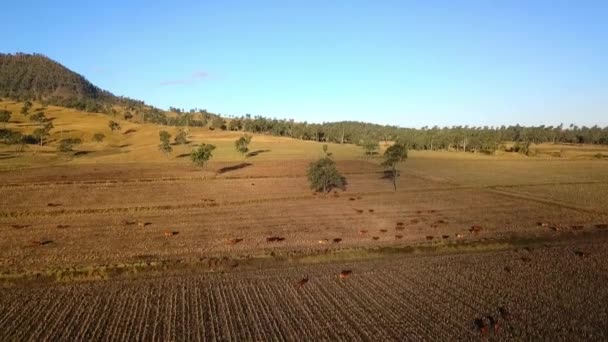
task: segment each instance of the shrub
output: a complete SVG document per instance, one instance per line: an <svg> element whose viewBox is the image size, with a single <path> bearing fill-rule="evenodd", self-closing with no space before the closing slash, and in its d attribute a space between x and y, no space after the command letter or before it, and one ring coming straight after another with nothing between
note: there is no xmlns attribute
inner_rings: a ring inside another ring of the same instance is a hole
<svg viewBox="0 0 608 342"><path fill-rule="evenodd" d="M345 179L338 171L333 160L327 157L326 157L310 164L307 173L310 184L312 190L319 192L326 192L331 191L332 188L339 188L344 189L345 183Z"/></svg>

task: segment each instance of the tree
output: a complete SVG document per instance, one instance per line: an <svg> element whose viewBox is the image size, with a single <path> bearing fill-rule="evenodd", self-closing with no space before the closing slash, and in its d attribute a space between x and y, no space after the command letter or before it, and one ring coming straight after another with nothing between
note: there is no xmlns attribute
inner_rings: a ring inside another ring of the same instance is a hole
<svg viewBox="0 0 608 342"><path fill-rule="evenodd" d="M198 166L203 167L212 157L212 153L216 148L216 146L210 144L206 144L202 143L199 147L191 151L191 158L192 162Z"/></svg>
<svg viewBox="0 0 608 342"><path fill-rule="evenodd" d="M328 146L327 144L323 144L322 147L322 149L325 155L328 156Z"/></svg>
<svg viewBox="0 0 608 342"><path fill-rule="evenodd" d="M388 147L384 154L385 159L382 165L389 168L388 172L393 182L395 192L397 189L396 181L398 176L398 172L397 168L399 164L407 159L408 155L408 149L404 144L396 143L389 147Z"/></svg>
<svg viewBox="0 0 608 342"><path fill-rule="evenodd" d="M108 123L108 127L110 128L112 132L116 131L120 131L121 128L119 123L115 121L111 120Z"/></svg>
<svg viewBox="0 0 608 342"><path fill-rule="evenodd" d="M159 132L160 141L159 148L163 153L167 154L171 152L172 148L170 144L170 140L171 136L167 131L164 130Z"/></svg>
<svg viewBox="0 0 608 342"><path fill-rule="evenodd" d="M174 139L174 142L179 145L182 145L188 143L186 130L182 129L179 129Z"/></svg>
<svg viewBox="0 0 608 342"><path fill-rule="evenodd" d="M52 128L52 124L48 124L43 127L35 129L33 133L33 137L37 140L40 146L41 146L45 143L45 139L50 135L50 131Z"/></svg>
<svg viewBox="0 0 608 342"><path fill-rule="evenodd" d="M43 112L38 112L38 113L31 115L29 119L30 119L30 121L38 122L42 123L47 121L47 119Z"/></svg>
<svg viewBox="0 0 608 342"><path fill-rule="evenodd" d="M81 139L77 138L68 138L60 141L60 143L58 149L61 152L67 152L72 151L73 146L76 145L81 144Z"/></svg>
<svg viewBox="0 0 608 342"><path fill-rule="evenodd" d="M106 136L102 133L95 133L93 136L93 141L98 143L103 141L105 137Z"/></svg>
<svg viewBox="0 0 608 342"><path fill-rule="evenodd" d="M226 127L225 120L218 116L212 120L211 128L216 129L226 130Z"/></svg>
<svg viewBox="0 0 608 342"><path fill-rule="evenodd" d="M133 116L129 111L125 111L124 114L124 118L125 120L129 120L133 118Z"/></svg>
<svg viewBox="0 0 608 342"><path fill-rule="evenodd" d="M26 101L23 106L21 110L21 112L22 114L27 115L32 106L32 102L28 101Z"/></svg>
<svg viewBox="0 0 608 342"><path fill-rule="evenodd" d="M2 123L4 125L9 122L9 121L11 117L11 112L6 110L0 110L0 123Z"/></svg>
<svg viewBox="0 0 608 342"><path fill-rule="evenodd" d="M345 179L338 171L333 160L328 157L323 158L310 164L307 173L310 184L312 190L319 192L326 192L331 191L332 188L344 188L345 184Z"/></svg>
<svg viewBox="0 0 608 342"><path fill-rule="evenodd" d="M248 147L252 139L253 138L249 135L245 134L245 135L241 137L235 141L235 146L236 150L240 153L241 153L245 158L248 151L249 151Z"/></svg>
<svg viewBox="0 0 608 342"><path fill-rule="evenodd" d="M376 152L375 151L379 149L379 146L377 141L369 140L365 141L364 141L362 145L361 145L365 151L365 154L368 155L372 155Z"/></svg>

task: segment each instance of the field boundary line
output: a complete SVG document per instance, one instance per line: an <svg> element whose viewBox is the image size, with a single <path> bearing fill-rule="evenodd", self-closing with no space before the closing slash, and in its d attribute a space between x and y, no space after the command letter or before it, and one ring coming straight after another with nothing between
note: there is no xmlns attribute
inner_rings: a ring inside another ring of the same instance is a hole
<svg viewBox="0 0 608 342"><path fill-rule="evenodd" d="M521 199L544 204L556 206L561 208L574 210L594 214L606 215L607 213L603 211L587 207L581 207L566 203L535 196L527 195L522 194L505 190L497 189L494 187L487 187L486 190L493 193L504 196L514 198Z"/></svg>

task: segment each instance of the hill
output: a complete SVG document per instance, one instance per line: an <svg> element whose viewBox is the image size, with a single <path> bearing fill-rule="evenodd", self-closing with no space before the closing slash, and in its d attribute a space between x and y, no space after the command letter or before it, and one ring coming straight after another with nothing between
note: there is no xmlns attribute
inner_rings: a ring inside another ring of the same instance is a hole
<svg viewBox="0 0 608 342"><path fill-rule="evenodd" d="M94 112L111 112L112 107L117 105L142 106L143 102L117 96L94 85L81 75L69 69L57 62L41 54L28 54L19 53L15 54L0 54L0 96L23 101L28 100Z"/></svg>

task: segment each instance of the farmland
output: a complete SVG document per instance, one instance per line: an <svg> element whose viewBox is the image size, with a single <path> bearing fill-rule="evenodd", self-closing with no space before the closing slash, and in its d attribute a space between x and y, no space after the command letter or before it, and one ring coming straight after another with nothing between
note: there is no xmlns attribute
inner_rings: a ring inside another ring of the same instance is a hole
<svg viewBox="0 0 608 342"><path fill-rule="evenodd" d="M238 156L233 146L240 133L190 128L190 142L166 156L157 150L159 126L124 122L122 133L108 132L107 117L50 106L46 112L56 117L50 144L16 152L13 147L1 146L0 201L0 340L84 339L193 340L372 340L469 340L484 334L496 340L524 339L606 339L606 266L608 235L608 161L592 158L588 147L567 147L566 157L474 154L458 152L412 151L401 169L396 191L385 177L380 156L365 156L359 146L328 144L339 171L346 178L347 188L326 193L312 193L305 173L310 162L322 156L322 143L253 134L251 157ZM211 162L202 169L191 164L187 151L203 142L219 146ZM63 135L82 138L85 142L72 153L57 153L55 144ZM32 126L17 114L8 127L26 132ZM102 143L92 143L89 138L99 130L109 137ZM487 316L500 320L499 334ZM343 270L353 271L344 280L337 276ZM11 102L8 109L20 108Z"/></svg>

